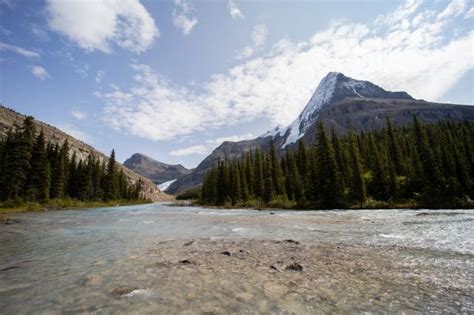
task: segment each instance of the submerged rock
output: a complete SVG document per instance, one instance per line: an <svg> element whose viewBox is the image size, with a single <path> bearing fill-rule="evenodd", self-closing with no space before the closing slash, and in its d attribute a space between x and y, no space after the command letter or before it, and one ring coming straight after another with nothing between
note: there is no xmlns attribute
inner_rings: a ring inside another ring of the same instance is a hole
<svg viewBox="0 0 474 315"><path fill-rule="evenodd" d="M19 269L21 267L17 266L10 266L6 267L2 269L0 269L0 272L2 272L15 269Z"/></svg>
<svg viewBox="0 0 474 315"><path fill-rule="evenodd" d="M287 266L286 266L285 270L294 271L303 271L303 267L298 263L293 263L291 264Z"/></svg>
<svg viewBox="0 0 474 315"><path fill-rule="evenodd" d="M132 292L138 289L137 287L132 287L124 286L122 287L118 287L113 290L112 290L111 294L116 297L120 297L124 295L130 294Z"/></svg>
<svg viewBox="0 0 474 315"><path fill-rule="evenodd" d="M179 263L183 265L188 265L193 263L191 261L187 259L182 259L184 260L180 260Z"/></svg>

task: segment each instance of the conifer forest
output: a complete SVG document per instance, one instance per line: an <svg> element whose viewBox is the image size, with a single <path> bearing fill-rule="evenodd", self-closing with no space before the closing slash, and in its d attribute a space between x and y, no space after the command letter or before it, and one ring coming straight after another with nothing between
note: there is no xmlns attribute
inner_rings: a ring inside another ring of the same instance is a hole
<svg viewBox="0 0 474 315"><path fill-rule="evenodd" d="M273 143L265 150L256 150L247 153L239 160L220 160L206 175L200 193L200 203L204 205L229 206L250 206L328 209L338 208L389 207L400 205L411 207L472 207L474 195L474 160L472 154L474 150L474 124L469 122L455 124L448 121L430 125L421 124L415 116L410 127L393 128L389 117L383 130L356 134L352 133L339 137L334 130L327 131L322 124L318 125L315 145L308 147L300 140L298 149L294 152L285 151L282 157L278 157Z"/></svg>
<svg viewBox="0 0 474 315"><path fill-rule="evenodd" d="M70 148L67 140L61 144L55 144L46 140L42 131L36 130L32 117L26 117L22 126L13 127L4 139L0 140L0 200L5 203L9 201L26 202L35 202L44 203L51 199L74 199L84 201L136 200L140 198L140 182L133 184L128 183L122 169L118 167L115 158L115 154L113 150L108 161L102 161L91 153L84 159L77 158L76 154L70 155Z"/></svg>

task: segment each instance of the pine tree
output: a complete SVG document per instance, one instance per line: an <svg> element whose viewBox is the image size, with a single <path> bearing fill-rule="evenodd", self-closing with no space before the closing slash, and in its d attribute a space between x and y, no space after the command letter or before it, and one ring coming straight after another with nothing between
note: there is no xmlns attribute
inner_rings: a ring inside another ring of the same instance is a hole
<svg viewBox="0 0 474 315"><path fill-rule="evenodd" d="M256 197L262 199L264 194L264 171L262 155L261 156L260 150L256 149L254 158L255 160L254 165L255 163L254 172L254 193Z"/></svg>
<svg viewBox="0 0 474 315"><path fill-rule="evenodd" d="M104 188L103 186L104 194L104 200L113 200L117 199L118 191L117 173L117 169L115 157L115 152L113 149L107 163L107 169L106 173L104 177Z"/></svg>
<svg viewBox="0 0 474 315"><path fill-rule="evenodd" d="M374 141L372 134L370 134L368 139L370 147L370 156L373 158L370 164L373 175L373 179L370 191L372 195L378 200L387 200L389 197L389 188L388 177L385 166L378 148Z"/></svg>
<svg viewBox="0 0 474 315"><path fill-rule="evenodd" d="M327 136L322 123L318 123L319 132L318 137L319 141L318 152L318 164L320 184L319 186L320 190L320 202L321 208L336 208L342 206L342 185L333 147Z"/></svg>
<svg viewBox="0 0 474 315"><path fill-rule="evenodd" d="M354 136L350 135L351 146L352 162L352 184L351 191L353 200L357 201L360 204L361 208L366 199L366 192L365 181L363 177L362 171L362 167L360 159L359 149L356 145L356 140Z"/></svg>
<svg viewBox="0 0 474 315"><path fill-rule="evenodd" d="M253 187L254 181L254 172L252 164L252 151L249 151L245 156L244 171L249 193L249 198L254 192L254 185Z"/></svg>
<svg viewBox="0 0 474 315"><path fill-rule="evenodd" d="M17 132L15 132L12 141L12 145L5 158L5 182L9 184L5 189L6 199L17 199L23 196L26 187L28 174L30 171L31 154L35 131L35 128L33 118L29 116L25 118L22 128Z"/></svg>
<svg viewBox="0 0 474 315"><path fill-rule="evenodd" d="M442 177L434 154L424 129L419 122L415 115L414 118L414 128L417 147L418 152L422 166L423 176L422 180L426 188L425 191L429 194L441 191L442 185ZM429 197L435 197L434 195Z"/></svg>
<svg viewBox="0 0 474 315"><path fill-rule="evenodd" d="M389 144L389 148L390 158L391 164L394 169L396 175L403 175L404 173L402 164L401 159L400 149L397 141L395 135L389 116L387 116L386 119L387 128L387 132Z"/></svg>
<svg viewBox="0 0 474 315"><path fill-rule="evenodd" d="M67 174L69 158L68 159L69 149L69 144L67 138L60 148L55 146L51 159L52 168L51 173L51 198L63 198L66 193Z"/></svg>
<svg viewBox="0 0 474 315"><path fill-rule="evenodd" d="M76 153L74 152L69 163L68 172L67 192L68 196L72 198L76 198L77 196L78 177L77 174L77 162Z"/></svg>
<svg viewBox="0 0 474 315"><path fill-rule="evenodd" d="M285 191L284 190L283 180L284 180L283 174L280 163L277 158L274 144L272 139L270 146L270 153L271 173L274 190L276 195L284 195Z"/></svg>
<svg viewBox="0 0 474 315"><path fill-rule="evenodd" d="M244 163L239 163L240 181L241 199L245 202L249 200L249 190L248 186L246 173L245 168L246 167Z"/></svg>
<svg viewBox="0 0 474 315"><path fill-rule="evenodd" d="M218 162L219 168L218 166L217 183L217 204L221 205L225 204L229 197L228 192L229 191L228 187L229 179L228 170L226 167L224 162Z"/></svg>
<svg viewBox="0 0 474 315"><path fill-rule="evenodd" d="M273 176L273 171L272 166L271 155L269 154L265 154L264 159L264 178L263 182L264 186L263 196L263 200L265 204L269 204L272 201L275 194L275 190Z"/></svg>
<svg viewBox="0 0 474 315"><path fill-rule="evenodd" d="M41 201L43 202L49 199L50 179L50 165L47 156L44 135L42 130L37 137L34 145L32 150L31 159L31 167L28 178L26 195L29 200L36 201Z"/></svg>

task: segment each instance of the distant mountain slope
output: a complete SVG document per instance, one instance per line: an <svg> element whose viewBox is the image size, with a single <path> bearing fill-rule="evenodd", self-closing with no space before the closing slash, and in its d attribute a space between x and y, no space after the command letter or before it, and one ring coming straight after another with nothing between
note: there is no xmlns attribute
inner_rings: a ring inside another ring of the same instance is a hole
<svg viewBox="0 0 474 315"><path fill-rule="evenodd" d="M204 174L220 159L227 158L231 159L241 157L243 153L255 148L268 147L272 140L277 150L277 154L282 154L286 150L294 150L298 142L301 138L307 145L315 142L316 125L320 120L328 129L334 128L338 134L344 134L350 130L357 132L382 129L385 125L386 116L390 116L394 126L401 126L411 124L414 114L424 123L434 123L440 120L465 121L474 121L474 106L433 103L415 99L405 92L391 92L367 81L356 80L336 72L330 72L320 83L314 93L301 113L292 124L284 128L276 128L265 133L256 139L237 142L225 142L218 147L207 157L190 173L177 180L167 189L167 193L177 193L198 186L202 182Z"/></svg>
<svg viewBox="0 0 474 315"><path fill-rule="evenodd" d="M151 180L156 184L159 185L169 181L177 179L189 173L191 171L180 164L176 165L172 165L161 162L154 159L150 157L140 153L135 153L129 158L124 162L124 165L135 172Z"/></svg>
<svg viewBox="0 0 474 315"><path fill-rule="evenodd" d="M55 127L37 120L35 120L36 128L39 130L43 130L45 138L53 143L62 143L67 139L70 145L71 154L76 153L77 158L84 159L91 153L102 160L107 160L107 156L101 152L95 149L91 146L77 139ZM128 179L132 184L140 180L143 182L142 194L153 201L168 200L172 197L160 191L156 185L148 179L142 176L137 174L124 166L120 165ZM0 105L0 137L4 137L10 128L16 125L22 125L25 115L20 114L10 109ZM120 150L120 148L115 149Z"/></svg>

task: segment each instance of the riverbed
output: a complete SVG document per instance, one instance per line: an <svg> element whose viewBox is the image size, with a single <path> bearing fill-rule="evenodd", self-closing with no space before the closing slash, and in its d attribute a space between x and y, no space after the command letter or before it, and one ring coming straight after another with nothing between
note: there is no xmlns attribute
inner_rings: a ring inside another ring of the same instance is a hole
<svg viewBox="0 0 474 315"><path fill-rule="evenodd" d="M218 313L254 313L297 314L382 312L429 313L474 313L474 210L343 210L321 211L265 211L177 207L158 203L149 205L18 214L12 218L19 223L0 226L0 314L73 312L103 314L132 313Z"/></svg>

